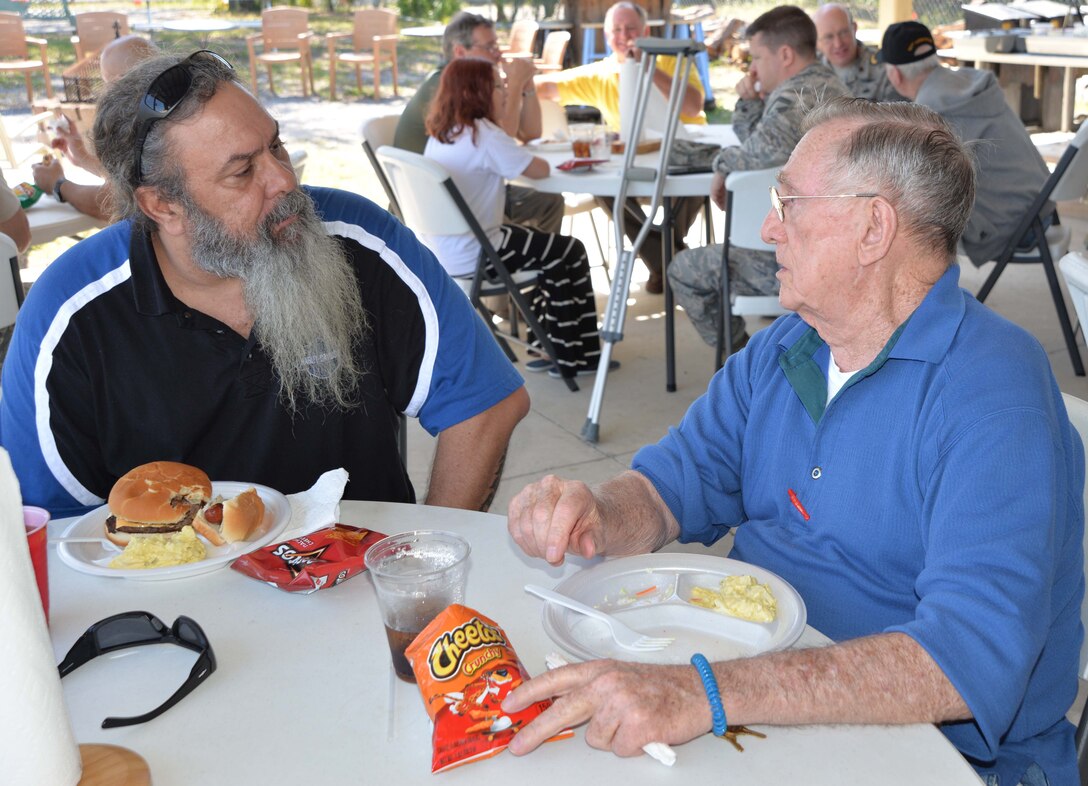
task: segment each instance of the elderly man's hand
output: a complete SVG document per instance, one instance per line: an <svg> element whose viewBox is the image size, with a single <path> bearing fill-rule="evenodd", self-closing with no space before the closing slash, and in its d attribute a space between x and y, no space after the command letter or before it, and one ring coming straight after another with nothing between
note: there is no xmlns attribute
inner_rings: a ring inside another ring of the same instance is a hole
<svg viewBox="0 0 1088 786"><path fill-rule="evenodd" d="M75 122L65 117L56 127L57 136L51 140L51 146L67 155L70 161L77 166L83 169L96 174L103 174L101 167L96 157L87 147L83 136Z"/></svg>
<svg viewBox="0 0 1088 786"><path fill-rule="evenodd" d="M709 704L696 670L689 666L663 666L602 660L555 669L527 682L512 692L502 703L503 710L510 713L519 711L535 702L554 697L552 706L520 731L510 742L509 750L517 756L529 753L559 731L589 721L584 737L591 747L611 751L620 756L635 756L642 753L642 746L650 742L683 743L710 730L712 725Z"/></svg>
<svg viewBox="0 0 1088 786"><path fill-rule="evenodd" d="M527 555L545 558L550 564L561 564L567 551L589 558L599 554L603 548L603 523L597 501L589 487L583 482L566 480L550 475L537 482L527 486L512 499L508 507L508 528L512 537Z"/></svg>

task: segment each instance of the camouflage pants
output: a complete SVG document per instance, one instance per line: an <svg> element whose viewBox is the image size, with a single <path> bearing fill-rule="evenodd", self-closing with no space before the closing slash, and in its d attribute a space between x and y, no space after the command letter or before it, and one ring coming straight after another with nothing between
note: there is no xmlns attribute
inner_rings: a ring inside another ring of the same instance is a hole
<svg viewBox="0 0 1088 786"><path fill-rule="evenodd" d="M683 308L704 341L711 346L716 344L722 285L721 274L722 244L682 251L675 258L668 271L669 281L678 302ZM735 248L730 251L730 276L731 290L734 295L773 295L778 293L779 287L776 277L777 266L773 252ZM741 334L745 328L743 317L733 315L731 324L734 337Z"/></svg>
<svg viewBox="0 0 1088 786"><path fill-rule="evenodd" d="M505 223L516 224L548 234L560 234L565 207L565 200L561 194L542 193L527 187L508 185L506 190L505 215Z"/></svg>

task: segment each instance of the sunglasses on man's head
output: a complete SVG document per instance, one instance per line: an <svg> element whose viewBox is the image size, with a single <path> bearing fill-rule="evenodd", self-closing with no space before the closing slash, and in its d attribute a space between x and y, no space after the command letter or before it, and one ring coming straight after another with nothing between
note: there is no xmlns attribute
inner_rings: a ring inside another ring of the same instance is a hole
<svg viewBox="0 0 1088 786"><path fill-rule="evenodd" d="M143 182L142 165L142 156L146 139L154 123L167 117L187 96L192 86L193 76L192 65L201 60L213 60L233 71L233 66L222 56L209 50L198 50L179 63L165 70L153 80L138 106L137 121L140 125L136 140L136 153L133 176L133 185L138 186Z"/></svg>
<svg viewBox="0 0 1088 786"><path fill-rule="evenodd" d="M189 617L179 616L169 628L159 618L145 611L132 611L115 615L95 623L75 642L57 668L62 678L99 655L126 648L148 644L172 643L200 653L183 685L161 705L148 713L130 717L107 717L102 724L103 729L139 724L154 719L176 704L215 671L217 665L211 645L200 626Z"/></svg>

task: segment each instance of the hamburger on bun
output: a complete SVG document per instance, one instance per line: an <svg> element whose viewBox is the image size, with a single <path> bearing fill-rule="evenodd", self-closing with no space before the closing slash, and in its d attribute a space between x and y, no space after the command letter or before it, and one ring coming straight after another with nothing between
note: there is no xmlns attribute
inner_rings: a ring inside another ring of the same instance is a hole
<svg viewBox="0 0 1088 786"><path fill-rule="evenodd" d="M122 548L127 545L133 534L169 534L178 532L185 526L191 525L196 515L211 497L211 483L206 473L195 467L177 462L159 461L135 467L118 480L111 491L108 500L109 516L106 521L106 537Z"/></svg>
<svg viewBox="0 0 1088 786"><path fill-rule="evenodd" d="M233 498L225 501L218 497L199 512L193 521L193 526L197 533L216 546L247 540L263 519L265 508L263 501L252 487Z"/></svg>

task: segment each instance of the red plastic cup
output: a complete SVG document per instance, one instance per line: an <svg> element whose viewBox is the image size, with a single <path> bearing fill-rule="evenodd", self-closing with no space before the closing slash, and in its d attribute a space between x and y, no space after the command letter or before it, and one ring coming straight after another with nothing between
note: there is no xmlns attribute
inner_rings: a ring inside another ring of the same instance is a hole
<svg viewBox="0 0 1088 786"><path fill-rule="evenodd" d="M24 523L31 559L47 622L49 617L49 599L47 553L47 525L50 519L50 513L43 508L31 506L23 506Z"/></svg>

